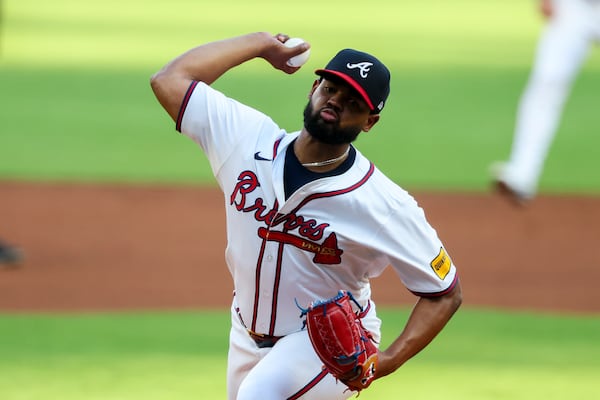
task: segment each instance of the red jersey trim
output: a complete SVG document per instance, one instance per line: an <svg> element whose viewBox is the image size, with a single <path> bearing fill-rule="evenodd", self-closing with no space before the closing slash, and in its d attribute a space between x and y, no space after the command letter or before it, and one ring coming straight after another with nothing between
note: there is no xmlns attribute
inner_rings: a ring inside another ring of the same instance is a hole
<svg viewBox="0 0 600 400"><path fill-rule="evenodd" d="M417 296L431 298L440 297L447 294L453 290L457 284L458 282L458 274L455 274L454 280L452 282L449 287L442 291L438 292L429 293L425 292L422 292L410 291Z"/></svg>
<svg viewBox="0 0 600 400"><path fill-rule="evenodd" d="M375 170L375 167L373 163L370 163L369 169L363 178L362 178L356 183L346 188L334 191L320 193L316 193L306 197L299 205L290 212L290 214L294 214L301 208L309 202L316 199L321 198L332 197L343 194L348 193L357 189L366 183L373 174Z"/></svg>
<svg viewBox="0 0 600 400"><path fill-rule="evenodd" d="M186 92L179 110L178 115L176 122L176 130L181 133L181 125L183 117L191 96L194 90L198 83L197 81L192 81Z"/></svg>
<svg viewBox="0 0 600 400"><path fill-rule="evenodd" d="M277 151L281 142L283 138L281 138L276 141L275 142L273 148L272 160L275 160L277 153Z"/></svg>
<svg viewBox="0 0 600 400"><path fill-rule="evenodd" d="M348 193L364 185L373 174L375 170L374 164L370 162L370 167L366 174L356 183L346 188L334 191L318 193L308 196L296 207L290 213L295 213L302 207L314 199L331 197ZM274 290L273 301L271 305L271 313L269 334L272 335L275 329L277 317L277 300L282 264L282 260L283 244L280 244L278 252L278 257L276 267L276 276L274 284ZM253 327L256 321L259 297L257 292L255 296L255 312L253 316ZM266 234L263 240L263 246L261 249L261 254L258 266L262 266L262 258L264 249L264 245L267 239ZM277 142L274 151L276 152L278 144ZM277 217L273 223L277 223ZM260 278L258 274L256 278ZM257 285L256 290L259 289Z"/></svg>

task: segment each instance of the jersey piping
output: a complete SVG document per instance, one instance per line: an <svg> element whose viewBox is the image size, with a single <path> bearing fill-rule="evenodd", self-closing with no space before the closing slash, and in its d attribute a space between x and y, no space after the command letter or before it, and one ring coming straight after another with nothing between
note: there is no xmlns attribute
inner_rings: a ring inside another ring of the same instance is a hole
<svg viewBox="0 0 600 400"><path fill-rule="evenodd" d="M349 187L329 192L315 193L308 196L296 206L293 210L286 214L276 216L271 222L268 229L263 228L258 231L263 232L262 237L263 238L257 262L255 280L255 291L253 312L252 325L252 330L256 332L256 328L260 298L260 279L266 245L269 240L275 240L279 241L273 288L273 298L271 304L271 315L268 334L273 335L275 330L277 311L279 283L283 266L282 261L284 248L285 244L294 244L277 238L285 236L288 230L285 226L281 232L275 231L270 235L272 225L277 225L289 217L290 214L296 214L298 210L304 206L309 202L316 199L336 196L345 194L355 190L364 185L373 174L375 170L374 164L371 161L369 169L365 175L357 182Z"/></svg>
<svg viewBox="0 0 600 400"><path fill-rule="evenodd" d="M410 292L416 295L416 296L423 297L431 298L440 297L452 291L457 284L458 282L458 273L456 273L452 282L445 290L438 292L422 292L412 291Z"/></svg>
<svg viewBox="0 0 600 400"><path fill-rule="evenodd" d="M328 372L328 371L324 369L314 378L305 386L297 392L291 396L286 399L287 400L294 400L299 399L311 389L317 385L321 380L327 376Z"/></svg>
<svg viewBox="0 0 600 400"><path fill-rule="evenodd" d="M181 133L181 126L184 114L192 94L194 90L198 83L198 81L192 81L187 90L179 110L178 115L176 122L176 130Z"/></svg>

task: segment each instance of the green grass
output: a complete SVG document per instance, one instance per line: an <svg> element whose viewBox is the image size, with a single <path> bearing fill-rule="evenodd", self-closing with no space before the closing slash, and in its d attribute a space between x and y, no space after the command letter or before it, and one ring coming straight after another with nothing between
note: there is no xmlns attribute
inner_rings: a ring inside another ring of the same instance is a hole
<svg viewBox="0 0 600 400"><path fill-rule="evenodd" d="M349 46L374 52L392 68L392 95L378 127L361 137L356 145L393 179L409 189L480 191L488 189L488 166L492 161L506 158L511 144L514 111L528 72L541 20L530 3L514 0L444 2L440 0L383 1L364 18L362 8L353 9L344 2L307 2L301 8L292 3L251 2L229 1L209 4L188 0L179 0L167 3L130 0L96 2L12 0L4 3L4 21L0 29L0 179L144 182L214 184L208 164L195 144L174 132L174 126L152 96L148 78L170 59L196 44L257 30L284 31L312 42L312 58L298 74L288 77L258 59L229 72L216 86L227 93L270 114L284 129L299 129L302 111L315 68L321 67L339 48ZM600 88L600 56L595 50L575 85L555 143L551 151L541 185L543 191L600 193L600 181L596 153L600 140L596 132L600 122L595 106ZM343 18L338 18L341 5L346 10Z"/></svg>
<svg viewBox="0 0 600 400"><path fill-rule="evenodd" d="M216 83L217 88L268 113L287 130L297 129L314 69L322 66L341 47L354 47L375 53L392 68L392 95L378 127L358 140L358 147L392 178L407 188L435 190L487 190L487 164L507 155L512 137L514 111L527 76L541 21L531 3L520 0L385 0L365 12L364 4L344 1L270 2L177 0L166 2L134 0L78 1L4 0L0 32L0 179L141 182L148 183L213 184L212 176L203 155L192 142L174 132L174 126L153 97L148 84L149 77L170 59L196 44L257 30L287 33L304 38L313 44L311 60L295 76L285 76L258 59L238 68ZM190 312L75 315L0 315L0 399L128 399L224 398L228 323L227 312ZM520 314L462 309L431 346L395 374L374 384L360 399L545 399L588 398L597 391L600 372L600 320L596 317ZM595 50L577 80L542 179L542 191L600 193L597 156L600 116L596 111L600 89L600 55ZM384 346L400 331L408 311L383 309Z"/></svg>
<svg viewBox="0 0 600 400"><path fill-rule="evenodd" d="M29 399L164 399L197 397L203 393L224 393L225 383L222 374L225 369L227 346L227 325L229 321L225 313L210 312L196 313L161 313L78 315L17 315L0 317L0 398L8 400Z"/></svg>
<svg viewBox="0 0 600 400"><path fill-rule="evenodd" d="M595 378L600 370L600 346L597 341L600 334L600 320L596 317L572 317L523 313L496 312L491 310L461 309L445 329L426 350L408 363L393 375L372 388L373 399L413 398L418 399L446 398L451 399L542 399L585 398L594 392ZM403 322L400 318L394 319L392 310L386 309L382 314L384 325L384 345L399 331ZM388 320L395 327L385 325Z"/></svg>
<svg viewBox="0 0 600 400"><path fill-rule="evenodd" d="M220 399L225 397L225 370L229 316L226 311L179 312L49 315L0 315L0 398L7 400L34 399L152 399L197 398ZM449 399L544 399L586 398L597 389L597 377L600 372L600 319L596 316L541 315L526 313L519 314L477 309L462 309L429 347L394 374L379 381L360 396L365 399L394 399L398 398L429 399L442 396ZM382 346L386 347L402 328L409 312L405 309L383 308L378 311L384 322Z"/></svg>

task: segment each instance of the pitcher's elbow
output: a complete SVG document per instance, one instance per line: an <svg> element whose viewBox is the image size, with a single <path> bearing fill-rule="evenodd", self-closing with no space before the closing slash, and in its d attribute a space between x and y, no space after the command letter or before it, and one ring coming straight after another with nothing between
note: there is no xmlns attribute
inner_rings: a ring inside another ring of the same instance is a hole
<svg viewBox="0 0 600 400"><path fill-rule="evenodd" d="M162 71L158 71L150 77L150 84L151 88L155 94L157 97L161 90L161 87L163 87L164 75Z"/></svg>

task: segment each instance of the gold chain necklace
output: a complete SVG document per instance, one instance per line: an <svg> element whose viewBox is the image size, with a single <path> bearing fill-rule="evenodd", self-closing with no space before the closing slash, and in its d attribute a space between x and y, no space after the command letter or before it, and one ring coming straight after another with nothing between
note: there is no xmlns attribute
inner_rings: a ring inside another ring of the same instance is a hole
<svg viewBox="0 0 600 400"><path fill-rule="evenodd" d="M301 165L305 167L320 167L330 165L335 163L341 160L348 155L350 150L350 146L348 146L347 150L341 155L335 158L323 161L318 162L302 163Z"/></svg>

